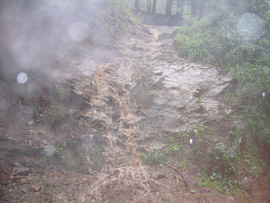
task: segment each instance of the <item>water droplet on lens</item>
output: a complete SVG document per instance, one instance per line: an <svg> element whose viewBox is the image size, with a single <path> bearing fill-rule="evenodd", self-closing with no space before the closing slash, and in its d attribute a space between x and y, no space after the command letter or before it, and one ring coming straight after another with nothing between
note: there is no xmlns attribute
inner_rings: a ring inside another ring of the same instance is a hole
<svg viewBox="0 0 270 203"><path fill-rule="evenodd" d="M44 151L43 151L45 156L46 156L50 157L54 155L55 151L55 148L51 145L47 145L46 147L45 145Z"/></svg>
<svg viewBox="0 0 270 203"><path fill-rule="evenodd" d="M246 13L242 15L238 23L237 28L239 33L245 41L246 40L257 40L259 39L265 34L266 30L265 25L263 21L259 16L254 13Z"/></svg>
<svg viewBox="0 0 270 203"><path fill-rule="evenodd" d="M27 74L24 72L20 72L17 76L17 82L21 84L23 84L27 82L28 78Z"/></svg>
<svg viewBox="0 0 270 203"><path fill-rule="evenodd" d="M72 24L69 29L69 34L72 39L77 41L81 41L87 38L89 34L89 27L87 23L83 22L76 22Z"/></svg>

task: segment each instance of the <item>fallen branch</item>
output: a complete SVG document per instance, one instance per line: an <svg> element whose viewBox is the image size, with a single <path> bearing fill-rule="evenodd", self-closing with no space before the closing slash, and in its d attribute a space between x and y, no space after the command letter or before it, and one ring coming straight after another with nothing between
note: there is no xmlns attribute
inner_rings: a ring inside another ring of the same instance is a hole
<svg viewBox="0 0 270 203"><path fill-rule="evenodd" d="M193 189L192 191L189 185L186 181L184 175L177 169L175 167L168 163L166 163L167 166L177 172L182 178L185 185L191 193L194 193Z"/></svg>
<svg viewBox="0 0 270 203"><path fill-rule="evenodd" d="M247 177L248 175L250 179L252 179L252 175L250 175L245 165L243 165L243 168L247 175Z"/></svg>

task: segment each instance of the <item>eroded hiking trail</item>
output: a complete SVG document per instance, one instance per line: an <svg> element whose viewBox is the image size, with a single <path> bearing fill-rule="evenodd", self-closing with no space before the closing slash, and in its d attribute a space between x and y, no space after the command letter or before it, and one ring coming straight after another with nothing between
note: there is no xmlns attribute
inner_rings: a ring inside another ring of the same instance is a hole
<svg viewBox="0 0 270 203"><path fill-rule="evenodd" d="M112 49L97 48L84 57L70 58L65 62L57 64L59 72L56 76L64 85L60 97L67 103L64 113L59 121L53 120L54 127L62 129L53 133L43 120L48 120L40 108L25 120L16 131L16 137L11 129L1 128L1 172L4 174L1 179L1 202L8 202L183 202L238 202L234 197L221 196L214 190L201 188L197 186L196 174L191 171L184 174L187 181L193 191L189 191L176 172L169 167L157 168L142 165L139 158L140 153L163 148L168 138L181 130L192 130L198 125L213 121L217 122L223 118L219 110L221 102L220 94L230 85L231 78L221 74L216 68L187 62L178 58L172 46L172 40L169 35L173 28L167 27L156 27L146 26L142 33L142 37L131 35L125 37ZM23 101L18 109L17 120L26 115L30 115L27 101ZM43 99L45 104L50 98L50 93L39 95L38 104ZM254 194L259 202L264 200L261 194ZM63 65L69 66L71 69L61 70ZM228 108L225 112L229 115L233 110ZM176 163L171 159L171 164Z"/></svg>

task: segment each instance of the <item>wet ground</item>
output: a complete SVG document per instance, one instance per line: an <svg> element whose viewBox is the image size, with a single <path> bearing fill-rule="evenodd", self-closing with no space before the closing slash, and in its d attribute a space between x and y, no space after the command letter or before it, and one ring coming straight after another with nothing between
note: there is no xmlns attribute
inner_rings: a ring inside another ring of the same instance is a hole
<svg viewBox="0 0 270 203"><path fill-rule="evenodd" d="M221 96L225 89L230 86L231 78L219 72L218 68L188 62L183 59L179 59L172 46L173 40L169 37L173 27L156 27L146 26L138 33L129 34L122 37L112 47L97 46L90 50L83 46L79 48L82 54L78 55L71 54L64 59L48 66L43 77L33 79L40 92L34 99L25 97L19 98L1 114L0 145L1 185L0 202L270 202L270 198L266 183L260 184L253 179L251 190L241 198L234 196L223 196L213 189L198 187L196 173L191 170L184 175L190 189L181 180L178 172L169 167L165 166L158 168L142 165L138 157L140 153L163 148L167 138L181 130L190 130L201 124L212 122L222 122L224 114L220 114L220 106L226 106L225 116L233 113L234 109L222 103ZM172 165L179 162L171 159Z"/></svg>

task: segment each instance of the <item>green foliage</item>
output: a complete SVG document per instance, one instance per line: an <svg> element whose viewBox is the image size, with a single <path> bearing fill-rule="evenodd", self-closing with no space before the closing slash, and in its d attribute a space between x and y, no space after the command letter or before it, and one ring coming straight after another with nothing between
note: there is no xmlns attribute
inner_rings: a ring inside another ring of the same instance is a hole
<svg viewBox="0 0 270 203"><path fill-rule="evenodd" d="M213 15L206 17L200 21L197 21L192 18L188 18L188 24L175 30L173 34L174 36L175 47L179 50L179 54L192 60L220 65L224 67L246 64L251 64L264 66L269 64L269 45L270 41L268 35L261 39L256 41L244 41L237 30L238 17L234 17L227 11L223 11L223 13Z"/></svg>
<svg viewBox="0 0 270 203"><path fill-rule="evenodd" d="M57 87L53 95L53 99L50 105L47 113L49 118L50 125L55 128L59 127L59 126L64 119L66 115L67 107L67 105L69 101L70 93L70 89L66 87Z"/></svg>
<svg viewBox="0 0 270 203"><path fill-rule="evenodd" d="M214 127L210 127L202 125L196 127L194 131L195 136L194 137L194 142L192 146L192 151L195 157L200 163L204 165L204 169L206 174L210 176L215 173L223 177L229 178L233 178L238 168L238 154L228 146L223 144L223 140L217 136L217 131Z"/></svg>
<svg viewBox="0 0 270 203"><path fill-rule="evenodd" d="M247 168L249 173L257 177L263 174L264 171L266 171L266 166L264 162L258 158L258 151L257 147L253 146L247 142L242 143L241 152L240 149L240 139L246 139L246 135L245 131L237 129L237 126L232 126L231 131L229 131L229 139L227 144L223 138L216 135L217 131L213 127L209 126L209 127L200 126L196 128L194 142L192 149L194 156L199 163L200 161L201 168L203 172L203 176L200 172L200 176L199 186L205 186L215 188L220 192L226 194L233 193L237 190L239 192L241 186L236 179L238 173L240 168L245 167Z"/></svg>
<svg viewBox="0 0 270 203"><path fill-rule="evenodd" d="M163 166L167 159L167 155L164 150L156 150L152 151L152 152L148 154L144 153L140 154L140 156L139 157L143 165L149 165L161 167Z"/></svg>
<svg viewBox="0 0 270 203"><path fill-rule="evenodd" d="M225 98L226 98L227 102L233 101L236 99L242 103L241 107L242 113L242 119L245 121L246 131L250 134L254 136L259 140L270 145L270 135L269 118L270 108L269 97L268 92L270 92L270 85L269 68L265 66L255 65L249 64L241 65L237 64L236 66L229 68L229 72L232 76L238 80L237 88L235 92L228 92ZM262 95L265 94L265 97Z"/></svg>
<svg viewBox="0 0 270 203"><path fill-rule="evenodd" d="M243 119L245 120L246 128L247 132L251 133L260 143L270 145L270 129L269 122L270 122L267 110L267 107L263 108L264 107L259 108L256 106L244 106L243 109Z"/></svg>
<svg viewBox="0 0 270 203"><path fill-rule="evenodd" d="M157 56L153 59L160 61L162 61L173 62L175 60L172 54L162 54Z"/></svg>
<svg viewBox="0 0 270 203"><path fill-rule="evenodd" d="M208 175L215 174L213 173L218 174L223 177L234 177L236 172L238 168L238 158L237 156L231 148L225 146L220 143L217 143L211 146L211 153L207 158L206 168Z"/></svg>
<svg viewBox="0 0 270 203"><path fill-rule="evenodd" d="M138 19L133 15L130 7L126 2L126 0L114 0L114 1L110 3L109 11L109 15L107 15L107 21L108 19L107 25L106 27L108 31L116 37L121 33L124 32L128 31L128 27L133 26L133 28L132 30L134 31L137 29L134 29L137 25L138 27Z"/></svg>
<svg viewBox="0 0 270 203"><path fill-rule="evenodd" d="M194 159L197 160L198 167L203 171L203 175L200 180L199 183L200 186L205 186L215 188L220 192L225 193L231 193L235 188L239 187L239 185L235 178L239 165L239 154L234 151L229 145L221 144L225 142L222 137L218 136L218 131L217 126L209 126L199 125L194 130L194 142L192 146L192 150Z"/></svg>
<svg viewBox="0 0 270 203"><path fill-rule="evenodd" d="M241 160L243 165L246 166L250 174L255 176L256 177L257 177L262 174L264 170L266 167L265 163L261 160L259 159L258 154L258 149L250 144L248 142L246 145L246 149L243 153L242 156L242 160Z"/></svg>
<svg viewBox="0 0 270 203"><path fill-rule="evenodd" d="M67 140L65 140L63 141L56 146L58 147L55 147L55 151L60 154L63 154L64 150L68 147L68 143Z"/></svg>
<svg viewBox="0 0 270 203"><path fill-rule="evenodd" d="M217 189L220 193L225 194L236 194L241 192L240 188L241 186L238 182L237 180L229 178L224 178L222 175L214 173L213 174L209 176L209 175L202 174L198 182L198 185L202 187L208 187Z"/></svg>
<svg viewBox="0 0 270 203"><path fill-rule="evenodd" d="M220 15L211 16L207 17L200 21L197 21L191 17L188 20L187 25L182 27L175 30L173 34L175 36L174 41L175 47L179 50L179 55L183 57L187 57L189 60L222 65L230 60L226 55L229 50L235 46L237 40L240 40L237 32L236 23L233 19L226 18L226 14L218 14ZM228 20L226 22L222 21L223 17Z"/></svg>
<svg viewBox="0 0 270 203"><path fill-rule="evenodd" d="M174 31L174 44L180 56L188 58L190 60L222 66L237 82L235 86L231 91L227 91L224 97L225 101L229 103L237 101L242 107L243 118L246 122L246 130L262 140L267 140L270 144L269 129L270 100L269 96L263 97L263 93L269 94L270 90L270 36L267 32L261 39L251 41L245 40L238 32L237 26L239 18L236 14L230 11L232 5L228 2L222 1L223 3L218 8L220 13L214 13L199 21L189 17L185 26L178 28ZM248 4L249 9L254 9L255 2ZM242 8L248 5L242 2L238 5ZM267 23L268 17L268 13L264 22ZM209 1L208 10L212 6Z"/></svg>
<svg viewBox="0 0 270 203"><path fill-rule="evenodd" d="M190 167L198 171L200 178L198 185L217 189L220 193L229 194L239 193L241 186L237 180L236 177L243 165L248 168L249 173L257 177L263 173L265 165L258 157L257 148L252 146L247 143L245 146L246 150L240 152L240 138L246 136L244 130L239 130L234 125L229 133L229 140L225 139L221 136L218 135L218 127L214 124L209 126L201 125L197 126L193 131L188 132L180 131L174 136L168 138L168 141L165 147L161 149L155 150L149 153L142 153L140 157L142 164L160 167L164 166L165 163L173 157L178 157L179 163L179 168L186 173ZM193 139L193 145L189 144L190 139ZM194 164L191 166L190 163Z"/></svg>
<svg viewBox="0 0 270 203"><path fill-rule="evenodd" d="M186 57L190 60L193 61L199 61L212 62L214 58L212 54L204 47L208 46L202 41L200 37L196 36L193 36L196 38L192 38L185 35L178 34L175 38L175 45L182 48L179 49L179 55Z"/></svg>
<svg viewBox="0 0 270 203"><path fill-rule="evenodd" d="M48 114L50 121L50 125L53 127L57 127L60 123L64 116L66 109L64 105L58 101L56 100L54 100L50 106L49 111L48 109Z"/></svg>
<svg viewBox="0 0 270 203"><path fill-rule="evenodd" d="M148 153L144 153L140 154L140 159L143 165L151 165L155 166L162 167L166 161L167 161L170 156L179 154L182 148L183 149L184 148L184 144L188 142L188 137L189 137L188 133L184 132L185 131L181 131L174 137L172 137L168 138L168 141L167 146L161 149L153 150L152 152Z"/></svg>
<svg viewBox="0 0 270 203"><path fill-rule="evenodd" d="M188 166L191 162L195 164L193 166L196 170L203 171L203 175L200 181L200 186L214 187L223 193L231 193L234 189L239 188L239 185L235 178L237 172L239 167L239 153L236 153L233 149L226 145L220 144L224 141L216 134L217 130L216 126L211 126L199 125L192 132L179 131L175 136L168 138L167 146L159 150L155 150L150 153L144 153L139 156L144 165L152 165L162 167L167 162L170 157L179 157L179 167L183 171L188 171ZM189 142L192 137L194 142L191 146ZM239 132L235 137L242 135Z"/></svg>

